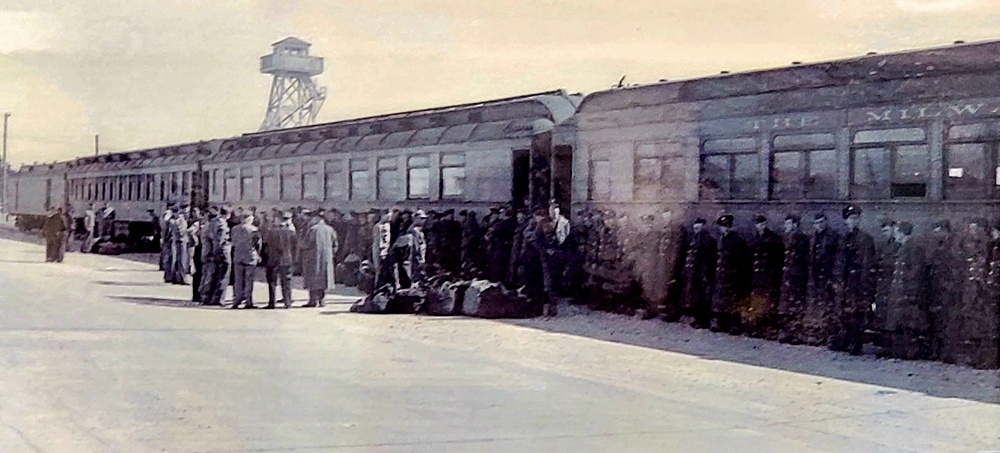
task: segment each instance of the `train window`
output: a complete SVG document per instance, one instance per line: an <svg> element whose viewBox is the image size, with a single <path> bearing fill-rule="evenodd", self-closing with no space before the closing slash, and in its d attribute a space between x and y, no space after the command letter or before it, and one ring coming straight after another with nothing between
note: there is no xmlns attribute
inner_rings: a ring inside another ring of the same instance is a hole
<svg viewBox="0 0 1000 453"><path fill-rule="evenodd" d="M285 164L280 166L281 190L280 199L286 201L301 200L302 181L298 166L294 164Z"/></svg>
<svg viewBox="0 0 1000 453"><path fill-rule="evenodd" d="M430 187L430 174L429 165L430 161L429 156L412 156L408 158L407 181L407 199L425 199L429 197Z"/></svg>
<svg viewBox="0 0 1000 453"><path fill-rule="evenodd" d="M806 193L806 198L813 199L831 199L836 198L837 190L836 185L837 171L836 150L819 150L808 152L809 157L808 162L809 168L805 185Z"/></svg>
<svg viewBox="0 0 1000 453"><path fill-rule="evenodd" d="M589 199L593 201L609 201L611 198L611 177L610 162L606 160L593 160L591 162L589 188L588 186Z"/></svg>
<svg viewBox="0 0 1000 453"><path fill-rule="evenodd" d="M274 165L263 165L261 169L260 196L260 200L280 200L280 185L276 170Z"/></svg>
<svg viewBox="0 0 1000 453"><path fill-rule="evenodd" d="M239 186L240 182L236 169L225 169L223 176L224 181L223 188L223 201L230 202L239 201Z"/></svg>
<svg viewBox="0 0 1000 453"><path fill-rule="evenodd" d="M918 128L901 128L897 129L883 129L858 131L855 135L854 140L854 144L874 144L887 143L910 142L921 142L925 140L926 136L924 129Z"/></svg>
<svg viewBox="0 0 1000 453"><path fill-rule="evenodd" d="M396 169L380 169L377 173L377 198L380 200L398 200L402 198L401 194L402 186L399 173Z"/></svg>
<svg viewBox="0 0 1000 453"><path fill-rule="evenodd" d="M352 170L350 173L350 197L352 200L365 201L370 197L370 191L369 174L367 170Z"/></svg>
<svg viewBox="0 0 1000 453"><path fill-rule="evenodd" d="M707 155L703 157L701 171L701 198L706 199L752 199L757 197L757 185L760 180L759 157L757 153L735 153L733 154L723 154Z"/></svg>
<svg viewBox="0 0 1000 453"><path fill-rule="evenodd" d="M466 175L465 171L465 167L459 167L445 167L441 168L441 196L445 198L456 198L461 197L464 193L465 179Z"/></svg>
<svg viewBox="0 0 1000 453"><path fill-rule="evenodd" d="M342 199L343 195L341 175L343 174L343 166L341 161L329 161L325 163L325 189L324 189L327 200L337 200Z"/></svg>
<svg viewBox="0 0 1000 453"><path fill-rule="evenodd" d="M953 141L993 139L1000 138L1000 123L994 122L990 123L980 123L959 125L953 126L949 129L948 140Z"/></svg>
<svg viewBox="0 0 1000 453"><path fill-rule="evenodd" d="M635 158L634 181L634 199L638 200L653 201L665 198L675 198L682 195L685 178L683 162L683 158L678 156L662 157L640 157Z"/></svg>
<svg viewBox="0 0 1000 453"><path fill-rule="evenodd" d="M259 200L257 191L258 187L254 183L254 169L250 167L245 167L240 169L240 199L244 201Z"/></svg>
<svg viewBox="0 0 1000 453"><path fill-rule="evenodd" d="M913 146L901 146L895 149L893 166L891 190L893 197L925 197L929 175L929 167L930 163L929 146L925 145L917 145Z"/></svg>
<svg viewBox="0 0 1000 453"><path fill-rule="evenodd" d="M987 172L989 165L987 143L969 143L967 144L954 144L946 147L945 158L945 197L949 199L980 199L987 196L989 176Z"/></svg>
<svg viewBox="0 0 1000 453"><path fill-rule="evenodd" d="M804 198L804 188L802 176L804 173L804 164L803 153L795 152L782 152L773 154L771 170L771 194L772 198L785 200Z"/></svg>
<svg viewBox="0 0 1000 453"><path fill-rule="evenodd" d="M885 148L856 149L853 154L853 166L851 192L854 198L867 199L875 199L888 198L890 194L890 163L889 150Z"/></svg>
<svg viewBox="0 0 1000 453"><path fill-rule="evenodd" d="M303 171L302 175L303 181L303 199L307 200L318 201L322 200L324 195L324 189L321 170L321 163L312 162L303 164Z"/></svg>

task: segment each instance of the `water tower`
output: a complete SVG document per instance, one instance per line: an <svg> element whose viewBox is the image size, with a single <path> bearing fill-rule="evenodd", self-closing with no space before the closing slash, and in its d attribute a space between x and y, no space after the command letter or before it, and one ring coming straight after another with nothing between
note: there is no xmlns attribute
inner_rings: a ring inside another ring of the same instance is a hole
<svg viewBox="0 0 1000 453"><path fill-rule="evenodd" d="M313 77L323 72L323 58L308 55L311 44L292 36L272 44L273 52L260 58L261 73L273 75L273 80L266 115L260 130L265 131L312 124L316 117L326 97L326 89L315 85Z"/></svg>

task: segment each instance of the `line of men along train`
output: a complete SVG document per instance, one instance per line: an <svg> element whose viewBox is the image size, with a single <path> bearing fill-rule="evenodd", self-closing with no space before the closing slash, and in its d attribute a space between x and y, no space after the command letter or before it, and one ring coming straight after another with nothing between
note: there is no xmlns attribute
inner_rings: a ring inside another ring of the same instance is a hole
<svg viewBox="0 0 1000 453"><path fill-rule="evenodd" d="M512 212L507 206L493 208L480 224L474 212L462 211L456 221L453 210L424 213L394 208L388 212L350 213L301 209L256 217L254 209L231 216L227 208L211 208L205 217L176 206L158 220L163 232L162 264L167 282L186 283L188 255L194 253L194 299L206 304L220 305L225 277L234 274L235 292L233 307L253 305L245 285L258 263L265 267L269 286L269 308L274 306L276 283L281 283L286 307L291 300L288 282L294 268L302 273L310 293L309 307L321 305L324 291L333 285L335 267L344 281L370 293L385 284L404 289L443 272L462 278L481 278L521 289L553 316L558 297L572 297L603 310L630 312L674 322L686 320L696 327L796 344L821 345L859 355L869 336L884 357L946 361L981 368L997 368L1000 354L1000 219L990 225L983 219L975 219L956 235L946 219L933 224L932 230L917 236L911 223L879 219L882 235L878 240L859 228L862 210L853 204L842 211L847 231L834 231L824 213L815 214L809 234L802 231L800 217L790 213L784 220L783 236L771 230L764 215L753 216L754 231L746 237L733 228L734 216L724 214L715 221L719 235L713 235L702 217L682 226L669 210L631 222L628 215L586 207L571 225L554 201L548 209ZM99 231L104 227L99 220L83 222Z"/></svg>

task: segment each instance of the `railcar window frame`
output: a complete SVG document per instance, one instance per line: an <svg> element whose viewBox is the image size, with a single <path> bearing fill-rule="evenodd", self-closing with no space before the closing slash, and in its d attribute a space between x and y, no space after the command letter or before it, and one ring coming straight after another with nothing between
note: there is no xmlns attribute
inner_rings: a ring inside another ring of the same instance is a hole
<svg viewBox="0 0 1000 453"><path fill-rule="evenodd" d="M467 178L466 163L466 157L465 153L450 153L446 154L442 154L440 160L439 191L441 199L450 200L464 200L466 196L467 192L466 182Z"/></svg>
<svg viewBox="0 0 1000 453"><path fill-rule="evenodd" d="M970 122L953 122L945 124L943 146L942 184L944 199L965 201L988 200L1000 198L1000 119L985 119L980 121ZM977 188L971 183L972 189L962 189L952 174L952 170L958 170L959 178L964 177L964 171L966 167L952 167L953 150L962 147L977 146L981 146L983 179ZM974 130L964 136L957 133L962 128L970 128Z"/></svg>
<svg viewBox="0 0 1000 453"><path fill-rule="evenodd" d="M929 123L920 123L878 128L851 128L851 141L849 149L849 198L856 200L929 200L931 195L932 173L930 169L931 148L929 138ZM882 150L886 153L884 167L870 173L876 183L880 183L879 175L885 179L885 187L873 187L857 184L858 174L857 169L859 152L872 153ZM901 164L900 153L923 147L925 169L923 182L900 182L905 180L897 174ZM875 137L858 141L859 136L872 135L882 133L884 137L881 141ZM911 134L919 129L921 133L920 137ZM923 195L915 195L921 191Z"/></svg>
<svg viewBox="0 0 1000 453"><path fill-rule="evenodd" d="M759 185L763 176L760 168L761 144L758 136L718 137L711 137L702 139L699 148L699 168L698 172L699 190L699 200L708 201L712 200L731 201L752 201L760 199ZM725 188L716 183L714 198L709 195L712 188L706 183L711 180L706 178L706 162L715 159L726 160L726 173ZM737 178L737 171L742 167L753 169L755 175L750 178ZM737 194L734 190L734 184L739 180L748 185ZM739 163L739 159L751 158L754 162L749 167ZM754 148L747 147L748 143L753 143Z"/></svg>
<svg viewBox="0 0 1000 453"><path fill-rule="evenodd" d="M407 157L406 192L406 200L426 200L430 198L430 188L431 184L430 177L430 155L414 155ZM423 174L422 178L415 178L423 180L423 184L417 188L423 191L414 191L414 172Z"/></svg>
<svg viewBox="0 0 1000 453"><path fill-rule="evenodd" d="M771 151L768 157L768 200L779 201L835 200L838 196L837 191L838 168L835 132L827 130L816 130L814 131L785 131L774 133L771 139ZM776 163L779 157L796 155L798 160L795 170L795 176L786 181L778 177ZM818 170L824 167L816 164L825 153L831 156L826 160L831 172L822 172ZM780 191L778 186L785 184L797 188L794 194L786 194L787 190ZM817 184L817 178L826 173L831 179L825 184Z"/></svg>
<svg viewBox="0 0 1000 453"><path fill-rule="evenodd" d="M638 142L633 151L633 174L632 199L638 201L657 201L667 199L681 199L686 191L686 168L681 143L666 141Z"/></svg>

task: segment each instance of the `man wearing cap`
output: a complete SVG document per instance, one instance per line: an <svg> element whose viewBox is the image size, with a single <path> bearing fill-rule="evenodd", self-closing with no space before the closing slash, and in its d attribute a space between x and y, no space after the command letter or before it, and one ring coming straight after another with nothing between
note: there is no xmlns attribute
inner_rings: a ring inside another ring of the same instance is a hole
<svg viewBox="0 0 1000 453"><path fill-rule="evenodd" d="M931 300L929 309L930 317L930 348L929 359L934 360L941 359L943 354L942 350L946 333L946 308L959 304L961 300L961 278L958 265L957 243L948 220L940 220L933 223L926 242L931 277L929 290L931 294Z"/></svg>
<svg viewBox="0 0 1000 453"><path fill-rule="evenodd" d="M267 248L267 260L265 264L266 278L268 286L268 302L267 309L274 309L276 304L276 292L279 282L281 286L282 303L286 309L291 307L292 301L291 281L294 258L294 252L297 248L297 235L292 220L292 214L285 211L267 231L264 241Z"/></svg>
<svg viewBox="0 0 1000 453"><path fill-rule="evenodd" d="M421 210L417 210L414 214L414 220L408 231L409 241L409 255L408 260L410 269L409 272L411 280L413 284L418 284L422 282L426 279L427 255L427 242L424 230L424 225L428 217L425 212Z"/></svg>
<svg viewBox="0 0 1000 453"><path fill-rule="evenodd" d="M309 301L304 307L321 307L325 306L324 300L326 291L335 288L335 258L339 245L336 231L322 219L323 211L318 209L313 215L308 232L305 236L305 243L299 245L303 255L303 275L305 286L309 291Z"/></svg>
<svg viewBox="0 0 1000 453"><path fill-rule="evenodd" d="M485 241L487 246L488 264L486 271L487 278L492 281L504 283L510 285L511 281L508 274L513 240L517 225L508 208L505 206L500 209L497 217L486 232Z"/></svg>
<svg viewBox="0 0 1000 453"><path fill-rule="evenodd" d="M752 280L752 263L747 244L734 230L734 219L732 215L725 214L719 217L716 222L720 235L718 239L718 254L714 296L712 302L713 319L711 329L716 332L725 332L735 335L741 334L743 329L739 310L747 304Z"/></svg>
<svg viewBox="0 0 1000 453"><path fill-rule="evenodd" d="M171 259L170 254L171 253L170 238L168 231L169 229L169 222L173 215L173 206L169 203L165 209L163 215L159 217L159 223L158 228L160 233L159 237L160 249L160 271L169 272L170 263ZM165 281L170 281L166 278L165 276Z"/></svg>
<svg viewBox="0 0 1000 453"><path fill-rule="evenodd" d="M84 235L83 242L81 245L81 252L86 253L90 253L93 247L96 230L96 213L94 204L91 203L87 205L83 218ZM154 222L154 225L158 225L158 222Z"/></svg>
<svg viewBox="0 0 1000 453"><path fill-rule="evenodd" d="M840 235L829 226L827 216L823 213L817 213L813 221L813 232L810 238L809 277L808 298L803 317L803 335L805 344L818 345L825 344L827 340L830 318L833 309L835 285L835 276L834 272L840 240Z"/></svg>
<svg viewBox="0 0 1000 453"><path fill-rule="evenodd" d="M254 274L257 266L260 262L260 254L262 242L259 230L254 224L254 216L248 212L241 215L241 223L234 228L231 232L235 278L233 304L229 307L236 310L242 302L247 310L256 308L253 302Z"/></svg>
<svg viewBox="0 0 1000 453"><path fill-rule="evenodd" d="M692 326L699 329L709 328L711 319L711 294L714 284L715 270L717 262L717 249L718 245L715 238L711 236L706 226L707 221L703 218L698 218L693 221L690 233L687 237L684 253L684 264L682 276L683 294L682 303L687 312L693 319Z"/></svg>
<svg viewBox="0 0 1000 453"><path fill-rule="evenodd" d="M877 220L883 236L876 238L876 289L875 302L871 313L872 317L869 324L876 333L877 337L875 343L880 344L884 334L885 326L884 307L888 300L891 290L891 286L897 254L900 246L895 238L896 232L896 222L890 218L883 216Z"/></svg>
<svg viewBox="0 0 1000 453"><path fill-rule="evenodd" d="M898 246L890 287L890 294L882 308L884 315L885 347L879 354L901 359L915 360L926 358L929 353L929 298L928 290L929 270L925 248L917 241L912 240L913 225L904 221L894 227L895 241Z"/></svg>
<svg viewBox="0 0 1000 453"><path fill-rule="evenodd" d="M461 256L462 236L462 225L454 218L455 210L450 208L444 211L441 221L439 222L441 246L441 253L439 254L442 268L453 276L457 276L462 266Z"/></svg>
<svg viewBox="0 0 1000 453"><path fill-rule="evenodd" d="M229 279L229 271L232 258L232 251L228 223L228 219L230 215L228 208L223 207L218 209L212 208L209 212L209 222L201 231L203 271L203 282L201 299L203 304L211 306L220 306L225 297L226 285Z"/></svg>
<svg viewBox="0 0 1000 453"><path fill-rule="evenodd" d="M784 256L782 270L781 292L777 311L779 328L778 341L784 343L799 344L805 341L802 332L803 317L807 298L807 292L809 277L809 237L800 230L800 218L796 215L790 214L785 218L784 227Z"/></svg>
<svg viewBox="0 0 1000 453"><path fill-rule="evenodd" d="M749 244L752 256L753 264L752 288L749 309L742 314L748 332L751 336L772 339L776 338L777 332L775 318L775 311L780 298L780 289L784 256L784 246L781 238L767 226L767 218L760 214L753 216L755 232Z"/></svg>
<svg viewBox="0 0 1000 453"><path fill-rule="evenodd" d="M842 237L838 252L835 273L837 292L828 344L828 349L847 352L853 355L861 355L864 341L863 335L875 295L876 279L875 247L873 237L859 228L861 220L861 209L854 205L848 205L842 212L848 230Z"/></svg>
<svg viewBox="0 0 1000 453"><path fill-rule="evenodd" d="M958 270L962 283L960 291L962 295L959 304L944 307L946 317L943 354L943 361L979 368L997 368L996 338L997 298L987 284L989 268L989 247L990 237L987 231L988 226L986 220L981 218L973 218L959 241L957 249L959 258L963 264Z"/></svg>

